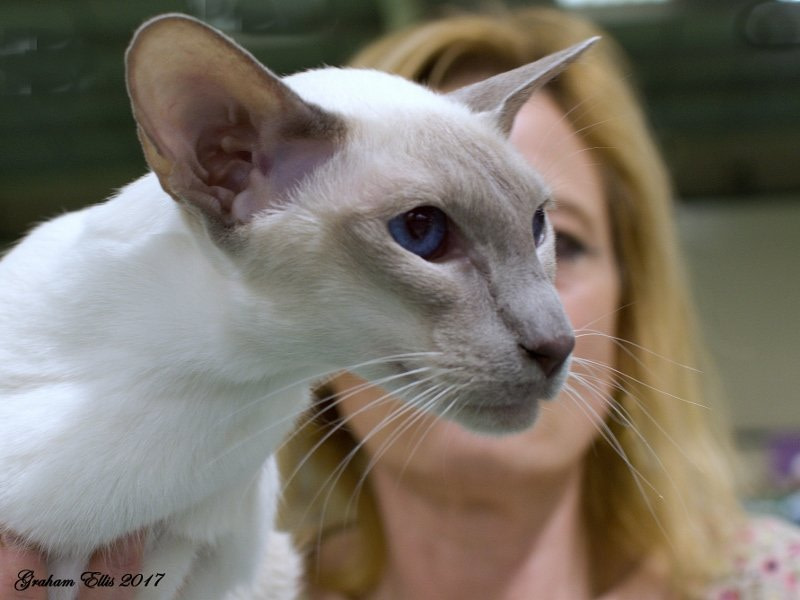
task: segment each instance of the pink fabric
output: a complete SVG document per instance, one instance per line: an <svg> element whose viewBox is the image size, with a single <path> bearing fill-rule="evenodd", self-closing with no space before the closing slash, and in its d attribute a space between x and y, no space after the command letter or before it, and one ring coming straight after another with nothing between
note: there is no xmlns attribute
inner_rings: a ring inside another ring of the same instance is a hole
<svg viewBox="0 0 800 600"><path fill-rule="evenodd" d="M713 585L707 597L708 600L800 600L800 529L791 525L772 518L757 518L752 520L740 536L740 544L734 550L734 573Z"/></svg>

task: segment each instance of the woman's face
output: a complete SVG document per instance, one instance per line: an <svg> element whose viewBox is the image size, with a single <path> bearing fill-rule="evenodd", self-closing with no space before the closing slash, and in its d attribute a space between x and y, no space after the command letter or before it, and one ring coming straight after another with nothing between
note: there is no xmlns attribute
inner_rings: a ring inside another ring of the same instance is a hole
<svg viewBox="0 0 800 600"><path fill-rule="evenodd" d="M543 403L536 424L526 432L502 437L486 437L469 432L457 424L428 415L410 414L391 420L391 415L404 408L400 401L376 402L386 393L374 387L349 395L346 390L364 382L355 376L346 373L333 382L342 399L340 409L357 439L364 442L365 448L382 466L395 467L407 475L441 475L452 481L456 474L478 478L484 486L492 475L503 477L512 474L533 477L559 473L580 466L584 452L599 433L599 423L607 413L607 400L612 390L617 312L620 295L620 285L604 191L596 158L573 130L564 113L547 93L538 93L520 110L511 132L510 141L541 174L554 193L556 208L549 214L557 236L558 271L556 285L577 336L571 375L567 387L557 399ZM414 426L403 428L414 417Z"/></svg>

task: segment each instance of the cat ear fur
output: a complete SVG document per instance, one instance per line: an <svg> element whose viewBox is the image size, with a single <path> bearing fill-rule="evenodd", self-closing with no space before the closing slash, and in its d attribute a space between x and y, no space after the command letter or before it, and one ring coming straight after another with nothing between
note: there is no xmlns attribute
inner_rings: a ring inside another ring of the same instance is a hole
<svg viewBox="0 0 800 600"><path fill-rule="evenodd" d="M225 229L248 222L256 213L279 203L298 182L333 155L344 130L344 125L339 118L302 99L247 52L219 32L192 18L181 15L163 15L143 24L135 35L126 54L127 86L146 160L159 179L164 190L177 200L199 211L213 227Z"/></svg>
<svg viewBox="0 0 800 600"><path fill-rule="evenodd" d="M600 38L593 37L556 53L547 56L537 61L458 89L447 94L447 97L466 105L474 111L481 113L490 113L504 135L509 135L515 117L520 108L531 96L536 91L567 68L574 61Z"/></svg>

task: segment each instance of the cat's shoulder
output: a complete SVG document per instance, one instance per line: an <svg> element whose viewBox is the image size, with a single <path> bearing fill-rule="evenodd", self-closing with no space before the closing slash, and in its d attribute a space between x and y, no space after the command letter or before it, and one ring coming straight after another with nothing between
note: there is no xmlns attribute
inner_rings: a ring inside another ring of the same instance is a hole
<svg viewBox="0 0 800 600"><path fill-rule="evenodd" d="M180 215L176 203L163 192L155 175L150 173L123 187L108 200L58 215L34 226L29 233L0 258L0 267L7 275L20 268L30 275L40 267L46 271L54 262L59 264L65 260L73 260L80 255L96 251L98 246L110 251L114 243L120 247L129 246L142 238L141 233L145 231L152 235L182 227Z"/></svg>

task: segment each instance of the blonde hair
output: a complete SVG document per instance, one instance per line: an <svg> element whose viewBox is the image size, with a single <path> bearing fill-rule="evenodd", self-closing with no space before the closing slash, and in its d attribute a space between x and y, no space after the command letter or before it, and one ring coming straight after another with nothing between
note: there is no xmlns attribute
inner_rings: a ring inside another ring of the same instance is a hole
<svg viewBox="0 0 800 600"><path fill-rule="evenodd" d="M671 213L671 193L668 179L636 97L626 80L624 59L608 36L583 20L552 9L532 8L494 16L461 16L423 24L385 36L355 56L351 65L386 70L439 89L467 74L491 74L522 65L596 34L605 38L547 88L603 169L609 213L623 287L618 319L617 384L612 412L607 424L615 445L600 435L586 455L583 509L592 547L596 584L606 557L662 556L667 559L676 593L688 599L728 566L720 554L741 517L734 489L729 438L704 376L696 369L703 361L697 340L697 331L682 270ZM304 475L295 476L287 492L288 504L304 507L307 517L320 519L298 541L311 547L310 572L320 585L346 594L361 595L380 578L384 545L378 514L367 483L360 498L357 518L350 524L361 538L352 563L327 573L314 564L313 543L329 528L336 529L335 500L324 513L306 510L321 480L310 475L316 468L324 479L357 445L343 429L312 451L328 430L317 422L316 430L300 432L283 456L286 473L305 458ZM343 478L343 490L329 497L349 498L353 490ZM361 480L356 460L351 481Z"/></svg>

